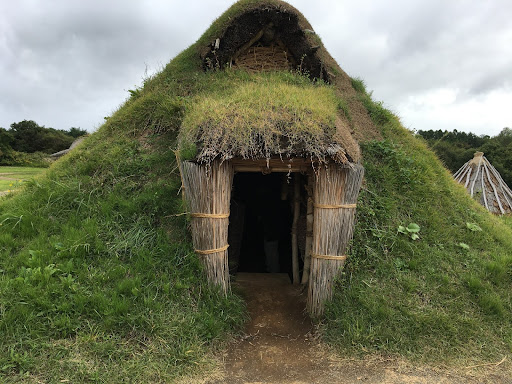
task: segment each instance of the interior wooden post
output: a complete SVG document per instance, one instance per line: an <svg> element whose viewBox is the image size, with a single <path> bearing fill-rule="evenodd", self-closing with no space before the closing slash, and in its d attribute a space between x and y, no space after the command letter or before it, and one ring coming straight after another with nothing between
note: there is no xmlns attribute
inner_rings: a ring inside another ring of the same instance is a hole
<svg viewBox="0 0 512 384"><path fill-rule="evenodd" d="M297 233L298 227L298 223L300 212L300 174L295 172L294 177L294 190L293 199L294 203L293 208L292 236L292 264L293 284L299 284L300 280L299 272L298 249L298 237Z"/></svg>
<svg viewBox="0 0 512 384"><path fill-rule="evenodd" d="M307 183L306 187L307 197L307 204L306 227L306 241L305 248L304 265L301 283L303 284L307 284L309 280L310 269L311 259L312 243L313 239L313 196L312 192L313 186L313 176L311 172L307 176Z"/></svg>

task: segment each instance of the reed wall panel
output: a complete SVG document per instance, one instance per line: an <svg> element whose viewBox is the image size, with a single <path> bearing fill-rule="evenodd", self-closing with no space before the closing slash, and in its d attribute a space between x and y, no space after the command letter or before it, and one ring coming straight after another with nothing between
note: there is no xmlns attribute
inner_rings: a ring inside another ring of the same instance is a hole
<svg viewBox="0 0 512 384"><path fill-rule="evenodd" d="M349 164L345 166L331 164L319 167L316 177L313 194L314 206L313 237L312 254L310 270L307 307L309 312L315 317L323 313L325 301L331 299L334 280L339 274L345 263L345 259L349 244L352 238L355 222L356 205L365 169L359 164Z"/></svg>
<svg viewBox="0 0 512 384"><path fill-rule="evenodd" d="M187 161L181 163L181 169L185 196L191 215L191 228L194 248L203 263L208 281L213 284L219 285L226 294L230 288L229 277L228 254L227 248L228 241L229 212L234 170L230 161L223 162L215 161L209 165L203 165Z"/></svg>

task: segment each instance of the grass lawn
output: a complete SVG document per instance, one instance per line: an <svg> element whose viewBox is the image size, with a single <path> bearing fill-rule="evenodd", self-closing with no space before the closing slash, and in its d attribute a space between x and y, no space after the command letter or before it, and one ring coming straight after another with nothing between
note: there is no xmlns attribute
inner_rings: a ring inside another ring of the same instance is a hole
<svg viewBox="0 0 512 384"><path fill-rule="evenodd" d="M512 228L512 215L501 216L502 219L505 223L506 224Z"/></svg>
<svg viewBox="0 0 512 384"><path fill-rule="evenodd" d="M24 182L32 178L45 172L46 168L20 167L1 166L0 169L0 192L12 190L20 186Z"/></svg>

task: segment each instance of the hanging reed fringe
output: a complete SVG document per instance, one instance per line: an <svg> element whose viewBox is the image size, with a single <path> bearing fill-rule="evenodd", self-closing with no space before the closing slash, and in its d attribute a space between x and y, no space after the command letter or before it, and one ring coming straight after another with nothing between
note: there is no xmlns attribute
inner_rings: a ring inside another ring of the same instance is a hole
<svg viewBox="0 0 512 384"><path fill-rule="evenodd" d="M228 237L229 213L231 194L231 190L233 179L233 167L229 161L221 162L217 160L209 165L202 165L187 161L182 162L181 168L183 183L187 192L186 200L192 213L191 218L193 245L204 265L208 281L213 284L220 286L225 294L230 290L229 278L228 257Z"/></svg>
<svg viewBox="0 0 512 384"><path fill-rule="evenodd" d="M347 248L352 238L355 221L355 208L363 177L364 169L361 165L355 164L344 166L329 164L318 169L314 188L313 199L315 203L313 227L313 240L307 306L311 315L316 316L323 314L325 301L332 297L332 290L334 281L345 263Z"/></svg>

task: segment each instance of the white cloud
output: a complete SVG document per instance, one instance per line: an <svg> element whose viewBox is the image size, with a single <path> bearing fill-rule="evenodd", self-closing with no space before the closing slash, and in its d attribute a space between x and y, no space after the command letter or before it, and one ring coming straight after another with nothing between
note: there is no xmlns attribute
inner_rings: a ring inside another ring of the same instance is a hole
<svg viewBox="0 0 512 384"><path fill-rule="evenodd" d="M423 94L409 96L398 108L404 125L410 129L423 130L433 129L450 130L456 129L460 131L472 132L480 134L496 135L506 126L512 126L512 91L495 90L483 95L462 95L458 89L436 89ZM421 125L416 122L421 122Z"/></svg>
<svg viewBox="0 0 512 384"><path fill-rule="evenodd" d="M397 0L393 2L382 0L290 0L291 4L302 12L321 36L327 48L349 75L363 78L375 97L401 116L407 126L422 129L453 129L495 134L503 127L512 125L508 111L512 92L512 23L512 3L507 0L471 1L420 0ZM197 1L157 0L128 1L124 0L51 0L43 2L34 0L19 0L15 2L1 1L0 7L0 126L6 127L17 120L32 119L43 125L64 129L74 126L92 130L126 98L128 90L141 83L146 67L151 74L200 37L214 19L231 6L232 0ZM455 93L457 100L445 99Z"/></svg>

